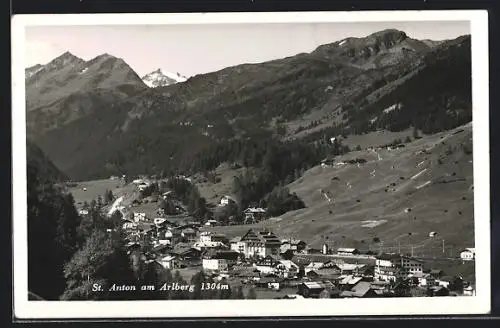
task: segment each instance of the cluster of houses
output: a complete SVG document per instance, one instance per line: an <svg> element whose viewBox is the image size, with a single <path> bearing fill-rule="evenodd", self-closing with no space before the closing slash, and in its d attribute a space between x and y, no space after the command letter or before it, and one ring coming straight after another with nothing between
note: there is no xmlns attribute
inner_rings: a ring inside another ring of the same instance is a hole
<svg viewBox="0 0 500 328"><path fill-rule="evenodd" d="M167 269L198 268L213 276L225 277L234 283L243 284L251 284L256 287L257 292L263 289L279 290L293 288L296 292L296 297L382 297L394 295L397 285L404 280L414 289L426 290L427 294L432 296L449 295L449 286L457 278L444 276L440 270L425 271L422 261L406 256L395 254L366 255L353 248L339 248L336 254L331 254L325 249L319 254L307 247L306 241L288 238L282 240L270 230L262 230L250 229L240 236L229 239L223 234L203 230L203 225L195 221L187 215L167 216L150 220L142 213L135 213L133 219L124 219L123 228L127 236L127 247L129 252L140 251L145 262L152 263ZM472 295L474 291L470 284L464 283L463 295Z"/></svg>

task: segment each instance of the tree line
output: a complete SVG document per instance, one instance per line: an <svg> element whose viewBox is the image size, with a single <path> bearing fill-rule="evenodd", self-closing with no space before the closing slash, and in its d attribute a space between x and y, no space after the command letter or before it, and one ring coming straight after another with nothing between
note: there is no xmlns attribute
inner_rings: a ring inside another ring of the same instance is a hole
<svg viewBox="0 0 500 328"><path fill-rule="evenodd" d="M190 281L195 287L194 291L163 291L159 290L163 284L177 283L181 285L187 284L178 271L173 272L164 268L158 262L145 260L143 251L129 251L125 245L129 240L122 230L118 211L112 218L104 218L101 213L101 206L96 200L87 205L88 214L80 216L76 210L72 195L55 186L41 175L36 165L28 165L28 287L30 291L47 300L124 300L147 299L232 299L255 298L255 291L251 290L245 295L241 287L206 291L199 290L202 282L214 283L213 279L206 275L201 271L194 275ZM152 285L156 287L154 291L143 291L139 288L134 291L108 291L112 284L133 286ZM101 286L101 290L96 290L96 286Z"/></svg>

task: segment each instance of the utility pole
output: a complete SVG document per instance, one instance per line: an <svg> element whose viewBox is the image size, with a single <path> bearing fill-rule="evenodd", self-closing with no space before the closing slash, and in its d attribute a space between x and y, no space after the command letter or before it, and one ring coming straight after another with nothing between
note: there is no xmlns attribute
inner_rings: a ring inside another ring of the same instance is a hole
<svg viewBox="0 0 500 328"><path fill-rule="evenodd" d="M401 254L400 242L398 239L398 254Z"/></svg>
<svg viewBox="0 0 500 328"><path fill-rule="evenodd" d="M414 255L414 247L412 243L411 248L411 257L415 256Z"/></svg>
<svg viewBox="0 0 500 328"><path fill-rule="evenodd" d="M445 254L445 241L446 240L442 239L442 253Z"/></svg>

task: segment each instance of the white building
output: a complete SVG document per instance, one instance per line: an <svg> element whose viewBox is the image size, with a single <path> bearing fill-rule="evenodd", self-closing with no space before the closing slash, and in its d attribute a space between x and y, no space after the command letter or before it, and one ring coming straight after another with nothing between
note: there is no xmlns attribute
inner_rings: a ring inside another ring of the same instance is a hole
<svg viewBox="0 0 500 328"><path fill-rule="evenodd" d="M224 271L228 269L228 263L226 259L208 259L204 258L202 262L202 265L204 270L217 271Z"/></svg>
<svg viewBox="0 0 500 328"><path fill-rule="evenodd" d="M217 225L217 221L212 219L213 220L208 220L205 224L205 226L215 226Z"/></svg>
<svg viewBox="0 0 500 328"><path fill-rule="evenodd" d="M164 218L155 218L153 221L155 225L158 225L156 226L160 225L166 221L166 219Z"/></svg>
<svg viewBox="0 0 500 328"><path fill-rule="evenodd" d="M146 218L146 214L144 213L138 212L134 212L133 217L134 217L134 221L137 222L145 221Z"/></svg>
<svg viewBox="0 0 500 328"><path fill-rule="evenodd" d="M473 287L472 286L468 286L464 288L463 293L464 296L475 296L475 291Z"/></svg>
<svg viewBox="0 0 500 328"><path fill-rule="evenodd" d="M406 277L410 275L419 275L423 273L423 265L421 261L408 257L397 254L383 254L376 257L376 261L375 265L374 276L375 280L388 281L395 281L399 277Z"/></svg>
<svg viewBox="0 0 500 328"><path fill-rule="evenodd" d="M357 249L353 248L338 248L337 253L337 255L340 255L347 256L359 254L359 251Z"/></svg>
<svg viewBox="0 0 500 328"><path fill-rule="evenodd" d="M233 239L231 242L231 249L237 252L242 253L247 257L259 257L263 258L269 255L279 255L280 251L281 242L279 238L273 233L269 231L254 231L251 229L238 241Z"/></svg>
<svg viewBox="0 0 500 328"><path fill-rule="evenodd" d="M90 212L86 209L80 209L78 212L79 215L88 215L89 213Z"/></svg>
<svg viewBox="0 0 500 328"><path fill-rule="evenodd" d="M158 261L163 267L167 269L171 269L175 267L175 257L173 256L168 255L162 258Z"/></svg>
<svg viewBox="0 0 500 328"><path fill-rule="evenodd" d="M220 201L219 206L223 207L229 205L229 203L235 203L235 200L231 197L227 195L226 195L222 197Z"/></svg>
<svg viewBox="0 0 500 328"><path fill-rule="evenodd" d="M473 261L475 258L475 248L465 248L460 254L460 258L464 261Z"/></svg>
<svg viewBox="0 0 500 328"><path fill-rule="evenodd" d="M271 274L277 272L277 267L280 263L280 262L271 256L266 256L265 258L254 264L254 266L260 273L265 274Z"/></svg>
<svg viewBox="0 0 500 328"><path fill-rule="evenodd" d="M306 274L312 271L318 270L319 269L323 267L324 263L322 262L312 262L308 264L308 265L304 267L304 273Z"/></svg>
<svg viewBox="0 0 500 328"><path fill-rule="evenodd" d="M277 273L285 278L291 278L296 277L299 271L299 266L290 260L281 260L276 264L275 268Z"/></svg>

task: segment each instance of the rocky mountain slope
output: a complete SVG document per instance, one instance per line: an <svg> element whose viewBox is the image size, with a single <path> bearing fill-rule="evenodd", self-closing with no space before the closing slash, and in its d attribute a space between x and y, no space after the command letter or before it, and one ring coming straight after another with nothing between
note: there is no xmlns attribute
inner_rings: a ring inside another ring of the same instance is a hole
<svg viewBox="0 0 500 328"><path fill-rule="evenodd" d="M143 82L150 88L154 88L163 86L167 86L173 84L181 82L185 82L188 78L178 73L172 73L164 71L162 69L158 69L142 77Z"/></svg>
<svg viewBox="0 0 500 328"><path fill-rule="evenodd" d="M114 106L120 99L125 99L147 88L138 75L121 59L105 54L88 61L83 60L67 52L45 65L36 65L26 69L26 91L27 127L29 132L38 134L58 127L91 114L99 107Z"/></svg>
<svg viewBox="0 0 500 328"><path fill-rule="evenodd" d="M136 174L171 169L188 169L198 158L201 152L232 139L279 138L303 140L312 143L329 136L359 134L380 129L403 130L413 126L429 134L453 128L471 120L470 59L470 36L444 42L415 41L399 30L384 30L363 38L350 38L318 47L315 51L259 64L243 64L211 73L193 76L186 82L148 89L135 73L118 74L120 78L104 79L100 88L93 88L92 83L75 78L75 66L83 71L83 63L67 54L50 66L62 67L58 79L66 76L69 82L56 89L57 82L48 77L35 86L34 82L43 70L27 78L28 127L40 146L59 167L75 179L102 177L120 173ZM115 59L110 67L127 65Z"/></svg>

